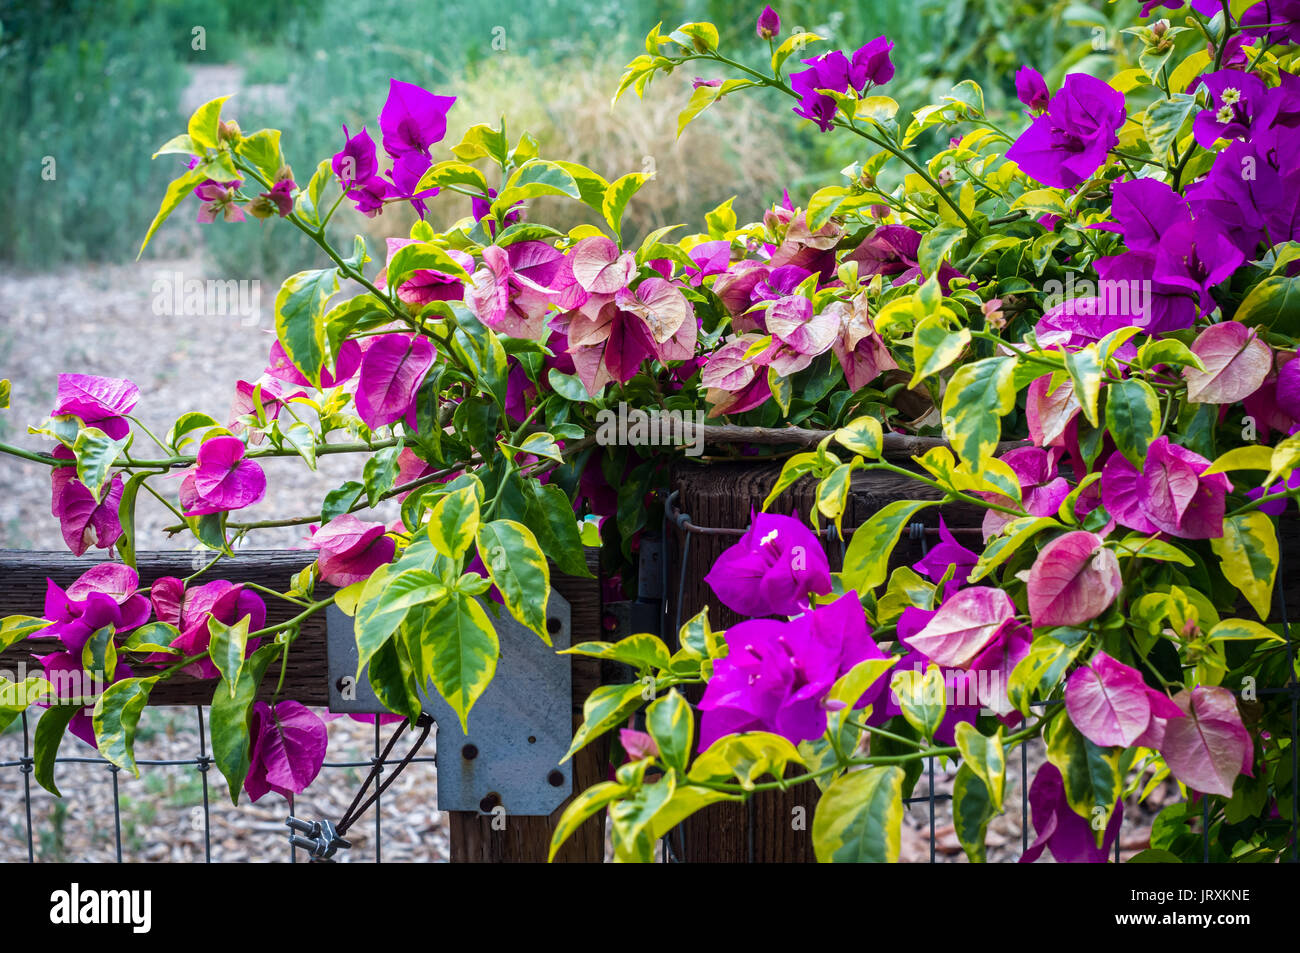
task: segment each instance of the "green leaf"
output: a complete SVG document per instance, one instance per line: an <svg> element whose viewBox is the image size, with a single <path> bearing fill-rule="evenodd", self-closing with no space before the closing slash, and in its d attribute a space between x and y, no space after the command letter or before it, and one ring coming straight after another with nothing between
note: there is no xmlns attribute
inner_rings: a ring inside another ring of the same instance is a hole
<svg viewBox="0 0 1300 953"><path fill-rule="evenodd" d="M942 722L946 711L946 688L943 672L937 664L931 663L924 673L911 669L894 671L891 681L890 690L898 700L904 719L928 740L932 740L935 733Z"/></svg>
<svg viewBox="0 0 1300 953"><path fill-rule="evenodd" d="M29 707L50 693L53 686L43 678L33 676L20 683L16 683L0 676L0 733L5 730Z"/></svg>
<svg viewBox="0 0 1300 953"><path fill-rule="evenodd" d="M8 379L0 379L0 409L8 409L10 405L11 383Z"/></svg>
<svg viewBox="0 0 1300 953"><path fill-rule="evenodd" d="M694 716L690 705L676 689L671 689L669 693L657 699L648 706L646 712L646 728L658 747L660 756L665 764L681 773L685 773L694 742Z"/></svg>
<svg viewBox="0 0 1300 953"><path fill-rule="evenodd" d="M325 318L327 301L338 289L338 274L335 268L303 271L289 277L280 288L275 301L275 326L277 337L287 356L297 369L315 386L319 386L321 369L327 359Z"/></svg>
<svg viewBox="0 0 1300 953"><path fill-rule="evenodd" d="M249 731L252 707L259 686L272 659L276 658L284 648L283 644L273 643L261 647L248 659L239 672L238 681L232 686L224 680L215 689L209 713L209 728L211 735L214 762L226 780L232 803L236 803L250 766L250 744Z"/></svg>
<svg viewBox="0 0 1300 953"><path fill-rule="evenodd" d="M966 765L984 784L994 810L1000 809L1004 794L1006 761L1000 726L994 736L985 736L971 723L959 722L955 733L957 746Z"/></svg>
<svg viewBox="0 0 1300 953"><path fill-rule="evenodd" d="M159 676L146 678L126 678L112 684L100 696L93 707L92 722L100 755L116 766L138 778L139 772L134 756L134 742L139 719L148 701L149 695Z"/></svg>
<svg viewBox="0 0 1300 953"><path fill-rule="evenodd" d="M997 812L986 783L968 764L964 763L959 768L953 785L952 806L954 828L960 843L972 863L984 863L986 859L986 837L988 825Z"/></svg>
<svg viewBox="0 0 1300 953"><path fill-rule="evenodd" d="M351 511L352 507L360 500L365 490L364 486L359 481L348 481L341 486L327 493L323 501L321 513L322 523L326 523L337 516Z"/></svg>
<svg viewBox="0 0 1300 953"><path fill-rule="evenodd" d="M110 624L102 627L92 633L83 646L80 659L84 670L91 673L100 675L108 681L113 681L117 665L117 647L114 641L114 627Z"/></svg>
<svg viewBox="0 0 1300 953"><path fill-rule="evenodd" d="M721 92L720 87L701 85L695 89L687 105L678 115L676 138L680 139L682 133L688 124L718 99Z"/></svg>
<svg viewBox="0 0 1300 953"><path fill-rule="evenodd" d="M0 619L0 653L20 641L33 636L37 632L53 624L50 620L22 615L12 615Z"/></svg>
<svg viewBox="0 0 1300 953"><path fill-rule="evenodd" d="M1107 822L1121 793L1123 780L1120 764L1121 748L1101 748L1083 736L1068 718L1057 718L1052 723L1047 744L1047 758L1062 774L1067 802L1078 815L1093 824L1099 845ZM1100 826L1093 820L1100 817Z"/></svg>
<svg viewBox="0 0 1300 953"><path fill-rule="evenodd" d="M632 196L652 177L652 173L629 173L622 176L609 185L602 204L602 212L616 238L621 234L621 223L623 215Z"/></svg>
<svg viewBox="0 0 1300 953"><path fill-rule="evenodd" d="M1134 464L1141 467L1150 444L1159 434L1161 423L1160 406L1155 392L1145 381L1135 378L1128 378L1106 387L1105 423L1120 452Z"/></svg>
<svg viewBox="0 0 1300 953"><path fill-rule="evenodd" d="M57 797L63 797L54 782L54 771L58 750L71 720L84 706L80 704L53 705L43 713L37 722L33 744L33 775L39 785Z"/></svg>
<svg viewBox="0 0 1300 953"><path fill-rule="evenodd" d="M659 637L648 633L630 635L615 643L595 641L580 643L562 651L558 654L570 654L616 661L641 669L659 670L668 668L670 661L670 651Z"/></svg>
<svg viewBox="0 0 1300 953"><path fill-rule="evenodd" d="M967 328L958 328L955 332L949 329L948 320L941 314L930 314L918 322L913 337L913 362L915 370L912 378L908 385L909 389L915 388L925 379L941 371L958 359L970 342L971 336Z"/></svg>
<svg viewBox="0 0 1300 953"><path fill-rule="evenodd" d="M215 149L219 147L219 128L222 106L231 96L222 96L206 102L197 108L189 119L187 131L191 142L202 149Z"/></svg>
<svg viewBox="0 0 1300 953"><path fill-rule="evenodd" d="M430 188L454 185L467 186L477 191L484 197L488 196L489 186L482 172L466 162L454 160L447 160L435 164L425 171L412 194L418 194Z"/></svg>
<svg viewBox="0 0 1300 953"><path fill-rule="evenodd" d="M274 182L281 168L285 165L280 146L281 131L276 129L263 129L241 139L235 146L235 152L253 164L267 181Z"/></svg>
<svg viewBox="0 0 1300 953"><path fill-rule="evenodd" d="M709 805L723 801L739 801L743 799L739 796L709 788L679 783L668 800L655 813L652 820L652 837L658 839L666 836L674 828L688 817Z"/></svg>
<svg viewBox="0 0 1300 953"><path fill-rule="evenodd" d="M492 202L492 214L500 220L516 203L547 195L558 195L578 199L582 199L582 192L574 177L563 167L547 160L531 159L523 164L513 173L498 197Z"/></svg>
<svg viewBox="0 0 1300 953"><path fill-rule="evenodd" d="M357 679L369 660L394 634L407 614L412 608L438 602L448 597L447 588L439 577L430 572L418 569L398 570L393 563L379 567L369 578L358 601L355 622L355 632L358 649Z"/></svg>
<svg viewBox="0 0 1300 953"><path fill-rule="evenodd" d="M1033 642L1028 655L1015 666L1007 683L1008 700L1026 717L1031 713L1030 704L1036 694L1044 699L1061 680L1073 659L1078 655L1086 643L1081 641L1068 645L1048 635Z"/></svg>
<svg viewBox="0 0 1300 953"><path fill-rule="evenodd" d="M1138 348L1138 365L1146 371L1159 364L1175 364L1194 367L1200 370L1205 370L1203 362L1186 344L1174 338L1162 338L1147 342Z"/></svg>
<svg viewBox="0 0 1300 953"><path fill-rule="evenodd" d="M779 75L780 70L785 61L797 51L802 51L808 44L823 39L820 35L809 32L799 32L788 37L773 53L771 60L771 67L774 75Z"/></svg>
<svg viewBox="0 0 1300 953"><path fill-rule="evenodd" d="M629 792L628 786L612 781L605 781L597 784L581 792L568 804L556 825L550 844L548 855L548 862L553 861L556 854L565 841L588 819L611 803Z"/></svg>
<svg viewBox="0 0 1300 953"><path fill-rule="evenodd" d="M944 431L957 454L977 473L981 470L985 461L994 455L1001 435L1001 418L1015 408L1016 392L1014 377L1016 359L1009 357L992 357L964 365L958 369L949 382L942 401Z"/></svg>
<svg viewBox="0 0 1300 953"><path fill-rule="evenodd" d="M1272 630L1257 622L1250 620L1233 618L1223 620L1211 628L1207 636L1208 642L1231 641L1253 641L1258 640L1269 641L1285 644L1286 640Z"/></svg>
<svg viewBox="0 0 1300 953"><path fill-rule="evenodd" d="M477 533L478 553L501 594L507 610L522 624L536 633L548 645L552 644L546 623L546 609L550 593L549 567L533 533L524 525L514 521L499 519L479 526Z"/></svg>
<svg viewBox="0 0 1300 953"><path fill-rule="evenodd" d="M820 459L818 453L804 453L794 455L786 461L778 478L762 504L761 510L766 511L771 504L779 497L782 492L803 477L818 470L820 465Z"/></svg>
<svg viewBox="0 0 1300 953"><path fill-rule="evenodd" d="M452 592L448 598L438 603L428 612L427 623L420 635L421 642L432 645L432 669L430 673L435 688L457 714L464 732L468 734L468 713L490 683L495 673L499 651L498 637L490 619L477 600L460 592Z"/></svg>
<svg viewBox="0 0 1300 953"><path fill-rule="evenodd" d="M1278 332L1294 337L1300 334L1300 278L1273 275L1263 279L1249 291L1234 315L1234 319L1248 326L1267 326Z"/></svg>
<svg viewBox="0 0 1300 953"><path fill-rule="evenodd" d="M431 511L428 523L429 539L438 551L453 559L457 559L474 543L479 526L480 515L478 494L473 486L467 486L441 497Z"/></svg>
<svg viewBox="0 0 1300 953"><path fill-rule="evenodd" d="M969 583L975 583L999 567L1018 551L1022 545L1044 530L1061 526L1059 521L1050 517L1030 517L1013 520L1002 529L1004 534L989 541L980 555L968 578Z"/></svg>
<svg viewBox="0 0 1300 953"><path fill-rule="evenodd" d="M1165 158L1184 124L1198 108L1195 96L1177 92L1167 99L1158 99L1145 110L1142 120L1143 131L1153 154L1158 158Z"/></svg>
<svg viewBox="0 0 1300 953"><path fill-rule="evenodd" d="M535 478L523 477L520 482L524 505L524 522L534 533L543 551L563 574L585 578L594 578L587 564L583 540L569 498L559 486L551 483L541 484ZM589 526L595 527L595 523L584 523L584 529ZM598 535L595 545L599 545Z"/></svg>
<svg viewBox="0 0 1300 953"><path fill-rule="evenodd" d="M221 674L233 698L245 662L248 634L249 616L245 616L232 626L221 622L213 616L209 616L207 625L210 635L208 654L214 665Z"/></svg>
<svg viewBox="0 0 1300 953"><path fill-rule="evenodd" d="M1102 368L1096 345L1089 345L1082 349L1065 354L1065 367L1073 383L1075 396L1079 400L1086 418L1094 427L1099 426L1098 404L1102 375Z"/></svg>
<svg viewBox="0 0 1300 953"><path fill-rule="evenodd" d="M435 270L468 282L470 277L462 265L451 256L446 249L430 242L422 242L401 247L389 260L385 277L386 285L389 289L397 289L418 270Z"/></svg>
<svg viewBox="0 0 1300 953"><path fill-rule="evenodd" d="M864 593L883 583L887 577L888 562L900 534L916 513L929 506L936 505L937 501L919 501L897 500L886 505L877 511L853 533L844 557L843 585L846 590L851 589Z"/></svg>
<svg viewBox="0 0 1300 953"><path fill-rule="evenodd" d="M636 682L622 685L602 685L593 690L584 703L584 721L574 735L569 750L561 761L566 761L588 744L611 729L626 721L628 717L650 699L647 695L651 690L650 686Z"/></svg>
<svg viewBox="0 0 1300 953"><path fill-rule="evenodd" d="M819 862L879 863L898 861L901 842L903 768L896 766L868 768L844 774L829 786L818 803L812 829L814 849Z"/></svg>
<svg viewBox="0 0 1300 953"><path fill-rule="evenodd" d="M835 431L835 439L840 445L853 452L874 460L881 455L883 448L883 434L880 422L873 416L861 416Z"/></svg>
<svg viewBox="0 0 1300 953"><path fill-rule="evenodd" d="M206 176L198 169L186 171L167 186L162 202L147 231L136 257L137 262L156 231L167 218L195 188L205 180Z"/></svg>
<svg viewBox="0 0 1300 953"><path fill-rule="evenodd" d="M753 790L759 779L766 776L782 781L789 765L803 765L802 757L796 747L787 739L782 736L766 732L747 732L722 736L695 760L688 775L690 781L703 782L724 780L735 777L745 790Z"/></svg>
<svg viewBox="0 0 1300 953"><path fill-rule="evenodd" d="M128 440L114 440L96 427L86 427L79 432L73 446L73 452L76 457L77 478L91 491L97 501L101 499L102 489L109 479L111 468Z"/></svg>
<svg viewBox="0 0 1300 953"><path fill-rule="evenodd" d="M364 484L368 503L372 507L376 506L394 486L399 467L400 446L390 446L375 452L367 459L363 469Z"/></svg>
<svg viewBox="0 0 1300 953"><path fill-rule="evenodd" d="M1224 576L1244 595L1261 619L1267 619L1271 610L1273 588L1279 560L1279 545L1272 518L1257 510L1224 518L1222 537L1209 540L1212 550L1218 556Z"/></svg>

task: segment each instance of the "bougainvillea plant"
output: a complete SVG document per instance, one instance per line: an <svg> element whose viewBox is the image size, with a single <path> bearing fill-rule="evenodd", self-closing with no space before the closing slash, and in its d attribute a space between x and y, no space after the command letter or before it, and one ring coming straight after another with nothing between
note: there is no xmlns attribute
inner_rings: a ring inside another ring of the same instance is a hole
<svg viewBox="0 0 1300 953"><path fill-rule="evenodd" d="M1281 521L1300 490L1300 362L1294 361L1300 329L1300 84L1291 71L1300 15L1289 3L1194 3L1177 26L1155 19L1115 39L1137 64L1108 79L1069 73L1056 91L1028 64L1015 78L1025 117L994 117L971 81L906 118L884 90L895 75L888 38L830 51L814 33L786 35L771 7L755 23L772 56L755 66L725 56L710 23L652 30L616 92L642 94L680 67L701 73L678 127L739 92L787 97L812 131L854 135L863 157L801 204L784 195L757 223L740 223L729 201L710 212L700 234L669 226L629 242L621 217L648 174L615 177L539 154L534 138L479 124L440 158L451 99L394 79L375 128L341 129L339 149L298 186L273 129L244 134L214 99L158 155L186 159L145 239L192 194L200 221L245 229L247 216L284 221L314 239L330 263L283 282L266 367L236 385L228 421L188 412L160 439L130 415L142 396L129 380L64 374L44 433L55 443L48 454L1 447L50 468L53 512L71 551L117 550L65 591L51 584L43 618L4 619L0 648L36 634L62 641L24 695L50 707L36 736L36 777L48 787L64 727L131 771L134 727L154 685L180 671L213 681L212 741L232 795L301 792L324 759L324 725L295 700L253 701L264 678L283 678L301 622L332 603L354 616L360 668L391 712L415 721L428 684L467 722L498 661L494 614L506 612L543 639L551 570L587 575L584 546L599 539L608 571L633 558L668 463L660 449L600 438L603 414L616 407L707 413L719 422L826 432L818 446L789 457L754 523L707 577L718 600L747 620L717 633L704 612L682 627L675 650L651 633L568 650L630 663L638 679L594 691L569 753L618 728L627 762L571 803L554 833L554 849L593 812L608 810L618 860L651 860L655 841L701 807L796 783L822 788L810 834L821 860L896 860L903 807L928 757L958 763L953 816L960 842L975 861L1004 798L1008 753L1039 737L1048 755L1028 789L1036 841L1023 859L1106 860L1119 829L1122 799L1167 781L1188 795L1161 813L1152 844L1166 858L1200 856L1192 824L1209 817L1214 859L1272 860L1291 848L1296 800L1291 698L1297 670L1288 628L1272 621ZM262 522L240 517L267 489L261 459L361 454L365 477L329 492L319 511ZM192 576L138 588L133 508L141 489L160 498L212 558ZM266 524L310 526L318 559L280 591L215 579L233 548ZM906 475L924 493L883 507L851 533L838 573L821 546L826 525L841 526L855 470ZM902 530L945 501L983 508L982 546L948 532L915 566L890 566ZM363 240L335 249L325 230L344 201L368 217L405 203L421 218L374 263ZM588 208L591 222L563 232L533 220L530 205L546 195ZM766 511L801 478L817 481L812 512L787 517ZM442 233L423 220L434 203L459 203L468 214ZM910 461L892 452L899 434L944 438ZM385 500L400 500L400 518L387 524L364 515ZM290 620L266 626L266 598L293 604ZM94 691L52 690L92 673Z"/></svg>

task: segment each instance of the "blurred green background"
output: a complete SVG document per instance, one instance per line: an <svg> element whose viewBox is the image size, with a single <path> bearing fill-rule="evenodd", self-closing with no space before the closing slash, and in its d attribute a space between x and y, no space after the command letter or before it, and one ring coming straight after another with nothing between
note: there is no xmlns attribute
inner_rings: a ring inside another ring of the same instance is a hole
<svg viewBox="0 0 1300 953"><path fill-rule="evenodd" d="M374 130L390 76L460 97L450 119L449 146L466 126L506 115L512 137L526 129L540 138L543 154L584 162L609 177L652 167L659 173L627 215L635 232L680 221L699 225L704 211L733 194L742 221L753 219L787 187L799 202L856 157L854 137L822 135L793 115L783 96L730 96L675 142L675 116L690 95L690 75L660 81L644 105L630 95L612 112L608 105L623 64L640 50L649 27L705 19L719 25L727 53L747 61L767 56L753 26L762 4L747 0L541 0L525 5L497 0L455 0L433 3L385 0L0 0L0 102L6 128L0 139L0 164L10 179L0 194L0 262L28 271L87 261L124 262L133 257L166 183L179 169L177 157L148 158L157 146L183 129L186 112L212 96L239 93L225 109L247 132L268 124L285 130L283 146L300 184L342 144L341 123ZM1140 0L1074 2L1001 0L862 0L776 4L785 36L798 26L827 36L829 46L850 50L882 32L894 40L898 75L887 91L908 111L940 95L961 77L981 82L992 112L1016 112L1012 77L1018 65L1104 69L1105 44L1096 41L1110 19L1134 17ZM187 204L149 250L152 257L204 254L224 273L277 279L318 259L293 230L273 222L195 227ZM410 223L388 212L378 220L338 215L339 231L363 231L375 246ZM432 212L437 224L467 214L466 200L449 197ZM41 177L49 156L56 162L53 181Z"/></svg>

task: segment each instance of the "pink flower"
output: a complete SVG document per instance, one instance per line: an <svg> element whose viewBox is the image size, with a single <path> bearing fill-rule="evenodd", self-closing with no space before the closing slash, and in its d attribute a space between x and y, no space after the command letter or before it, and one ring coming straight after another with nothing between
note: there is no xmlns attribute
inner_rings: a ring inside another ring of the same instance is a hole
<svg viewBox="0 0 1300 953"><path fill-rule="evenodd" d="M397 288L397 299L419 308L436 301L458 301L463 299L465 289L461 279L447 273L431 269L418 269ZM386 239L389 260L403 247L418 243L417 239L404 239L391 237ZM456 249L448 249L447 254L468 272L472 271L474 266L473 257ZM387 268L375 280L382 285L386 277Z"/></svg>
<svg viewBox="0 0 1300 953"><path fill-rule="evenodd" d="M635 761L650 757L655 757L660 753L654 740L648 733L631 729L623 728L619 734L620 742L630 761Z"/></svg>
<svg viewBox="0 0 1300 953"><path fill-rule="evenodd" d="M265 628L266 618L266 605L257 593L225 580L217 580L186 590L182 581L174 577L164 577L155 581L149 593L157 619L181 630L171 645L187 656L206 652L210 641L209 618L228 626L234 625L247 616L249 633ZM219 673L212 661L205 656L182 670L198 679L216 678ZM251 655L260 644L260 638L250 638L244 655ZM176 661L172 656L160 654L149 657L148 661Z"/></svg>
<svg viewBox="0 0 1300 953"><path fill-rule="evenodd" d="M140 396L140 391L136 384L128 380L80 374L59 374L56 405L51 412L51 416L73 415L79 418L88 427L95 427L116 440L126 436L130 428L129 421L124 418L135 408Z"/></svg>
<svg viewBox="0 0 1300 953"><path fill-rule="evenodd" d="M350 514L343 514L336 517L319 530L315 531L308 544L320 552L319 567L322 581L342 587L367 579L378 567L391 561L395 552L395 541L385 534L384 524L363 522Z"/></svg>
<svg viewBox="0 0 1300 953"><path fill-rule="evenodd" d="M361 361L359 382L355 397L357 414L371 431L402 420L415 430L416 396L435 359L435 349L429 339L420 334L384 334L365 351Z"/></svg>
<svg viewBox="0 0 1300 953"><path fill-rule="evenodd" d="M1102 538L1090 532L1079 530L1066 533L1052 540L1040 552L1030 572L1027 589L1029 607L1034 627L1083 625L1101 614L1115 601L1123 584L1117 557L1113 551L1104 547Z"/></svg>
<svg viewBox="0 0 1300 953"><path fill-rule="evenodd" d="M1140 673L1135 669L1119 662L1099 650L1089 664L1074 671L1067 682L1065 694L1066 709L1071 721L1087 739L1102 747L1140 745L1158 747L1163 736L1163 721L1184 715L1176 703L1162 693L1146 685Z"/></svg>
<svg viewBox="0 0 1300 953"><path fill-rule="evenodd" d="M349 339L341 344L332 370L327 364L320 367L320 378L322 387L330 388L349 380L356 374L362 358L362 351L359 342ZM280 342L277 340L272 343L269 354L266 374L281 381L305 387L311 386L310 382L290 361Z"/></svg>
<svg viewBox="0 0 1300 953"><path fill-rule="evenodd" d="M182 512L188 516L203 515L241 509L256 503L263 498L266 488L266 474L255 461L244 459L246 447L237 436L221 436L205 441L199 448L196 465L184 476L179 493Z"/></svg>
<svg viewBox="0 0 1300 953"><path fill-rule="evenodd" d="M1222 537L1226 493L1233 487L1224 474L1202 475L1211 462L1184 447L1170 443L1165 435L1151 442L1141 472L1120 453L1114 452L1102 470L1102 501L1107 511L1120 524L1143 533L1162 531L1186 540Z"/></svg>
<svg viewBox="0 0 1300 953"><path fill-rule="evenodd" d="M1030 516L1054 516L1070 491L1069 483L1058 473L1058 462L1062 452L1058 449L1046 450L1036 447L1021 447L1007 452L1000 459L1014 471L1021 485L1022 500L1020 504ZM983 532L986 540L1000 533L1003 527L1015 517L1010 514L991 509L986 511L983 520ZM1014 509L1017 504L1008 497L991 494L983 494L989 501Z"/></svg>
<svg viewBox="0 0 1300 953"><path fill-rule="evenodd" d="M262 701L254 702L250 725L250 767L244 786L251 799L255 802L271 790L286 797L303 792L317 776L323 763L328 743L328 732L321 718L296 701L284 700L273 707Z"/></svg>
<svg viewBox="0 0 1300 953"><path fill-rule="evenodd" d="M91 492L76 476L75 465L51 468L51 514L60 520L60 529L65 542L75 556L82 556L90 546L107 550L115 544L123 532L118 511L124 485L121 474L115 474L102 492L102 499L97 500ZM60 444L52 452L53 457L74 461L72 451Z"/></svg>

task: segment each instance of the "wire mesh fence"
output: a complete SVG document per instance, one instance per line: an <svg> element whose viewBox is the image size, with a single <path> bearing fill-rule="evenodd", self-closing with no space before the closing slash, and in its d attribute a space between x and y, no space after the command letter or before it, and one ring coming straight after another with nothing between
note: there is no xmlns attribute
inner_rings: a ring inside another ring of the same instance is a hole
<svg viewBox="0 0 1300 953"><path fill-rule="evenodd" d="M298 798L269 793L253 805L244 793L238 806L231 805L224 778L216 771L209 744L206 707L146 709L170 736L167 748L194 746L191 757L138 757L139 781L86 748L87 754L63 754L56 759L56 780L67 797L58 801L34 783L33 739L40 710L25 715L0 737L0 777L14 772L0 787L8 798L17 793L12 777L20 777L21 811L0 829L6 859L30 862L99 859L122 862L172 858L211 863L232 857L229 843L214 848L214 812L238 843L238 859L293 863L307 859L305 852L290 845L285 820L297 810L338 818L368 772L389 768L380 757L389 726L331 722L331 748L341 748L342 758L326 759L317 780ZM446 831L433 803L436 784L433 754L412 758L399 787L383 793L349 836L356 848L342 853L337 860L384 862L386 840L401 833L400 859L447 860ZM154 851L161 836L185 844L185 851ZM68 826L80 826L83 836L72 836ZM103 771L104 787L95 783L95 775ZM418 824L412 824L412 811L421 813ZM73 765L74 777L61 777ZM73 849L64 846L68 840L78 841ZM64 745L81 744L68 738ZM136 832L148 830L144 840Z"/></svg>

